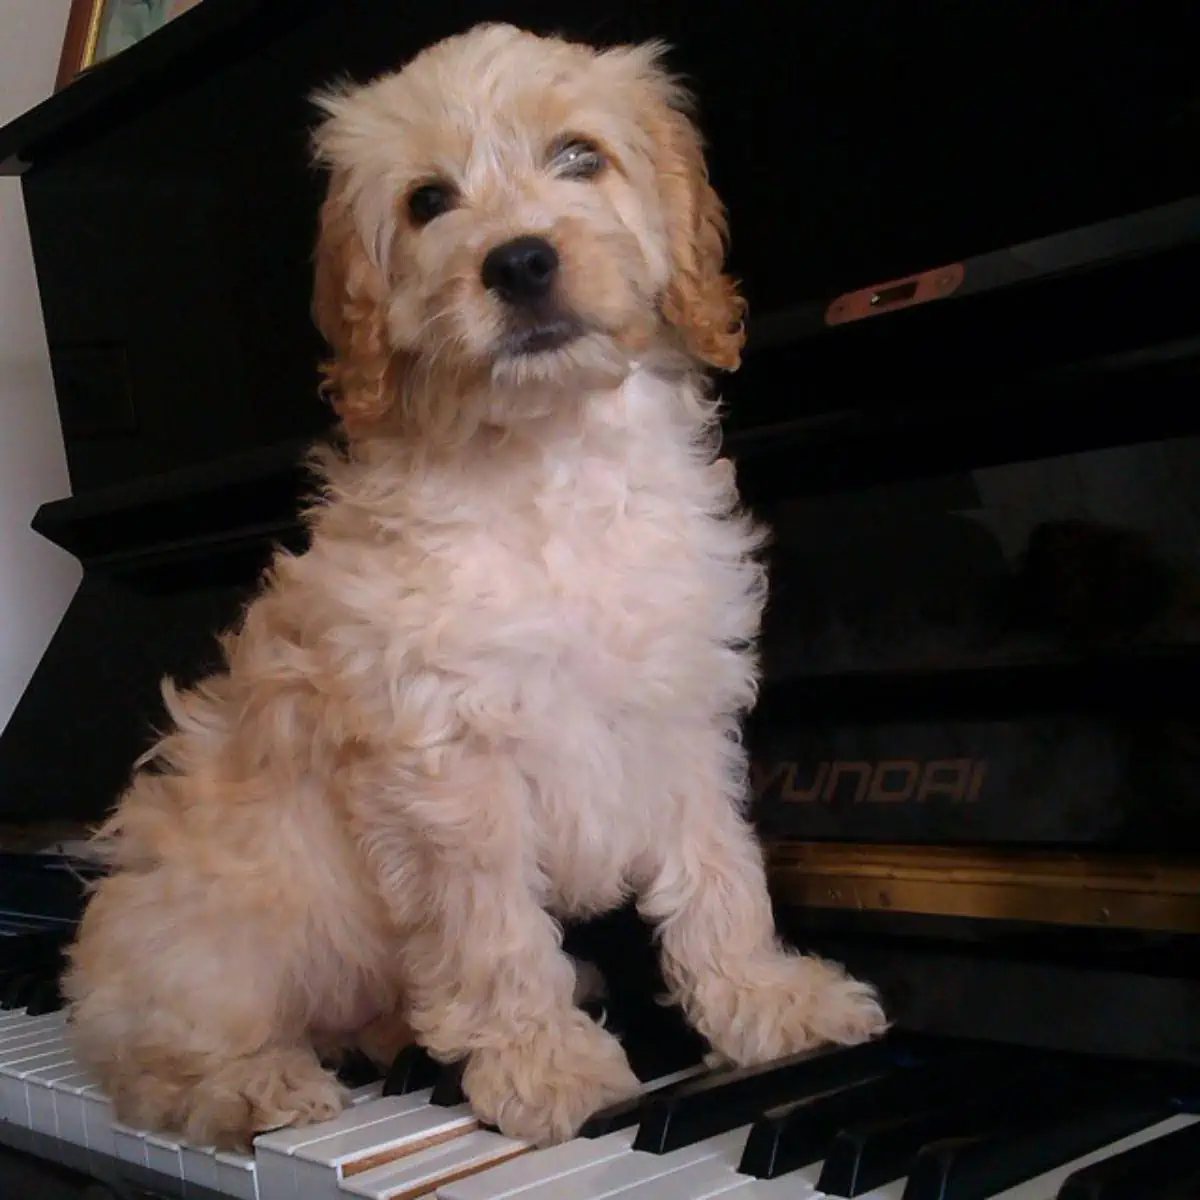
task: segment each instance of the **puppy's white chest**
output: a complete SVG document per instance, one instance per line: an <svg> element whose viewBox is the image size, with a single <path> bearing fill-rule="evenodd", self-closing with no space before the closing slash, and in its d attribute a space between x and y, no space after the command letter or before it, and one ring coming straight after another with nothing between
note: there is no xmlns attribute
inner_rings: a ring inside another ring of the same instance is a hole
<svg viewBox="0 0 1200 1200"><path fill-rule="evenodd" d="M717 600L706 571L698 524L710 518L689 514L678 501L646 490L626 490L617 499L605 495L605 481L582 480L575 493L548 506L547 525L531 584L530 605L542 608L563 668L603 686L623 691L671 672L672 650L686 640L707 641L716 632L707 628L707 612Z"/></svg>

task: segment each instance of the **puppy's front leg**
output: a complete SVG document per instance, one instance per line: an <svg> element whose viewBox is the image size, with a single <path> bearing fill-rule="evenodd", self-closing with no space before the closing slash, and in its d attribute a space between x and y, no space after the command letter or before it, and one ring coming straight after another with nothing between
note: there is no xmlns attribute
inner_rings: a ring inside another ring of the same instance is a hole
<svg viewBox="0 0 1200 1200"><path fill-rule="evenodd" d="M630 1094L638 1085L618 1041L573 1005L577 974L572 961L561 949L560 928L538 901L539 874L532 850L524 782L506 761L461 756L441 764L435 779L407 780L401 805L385 805L371 816L370 850L383 895L402 934L400 951L408 1021L419 1043L442 1062L467 1059L462 1084L475 1112L507 1134L545 1145L572 1136L593 1111Z"/></svg>
<svg viewBox="0 0 1200 1200"><path fill-rule="evenodd" d="M769 1061L827 1041L849 1044L870 1039L887 1025L873 990L828 962L784 949L777 941L760 848L731 791L730 756L738 751L722 737L707 734L688 743L692 753L676 764L675 828L654 847L649 883L640 891L639 910L658 926L665 978L693 1025L709 1040L718 1055L742 1066Z"/></svg>

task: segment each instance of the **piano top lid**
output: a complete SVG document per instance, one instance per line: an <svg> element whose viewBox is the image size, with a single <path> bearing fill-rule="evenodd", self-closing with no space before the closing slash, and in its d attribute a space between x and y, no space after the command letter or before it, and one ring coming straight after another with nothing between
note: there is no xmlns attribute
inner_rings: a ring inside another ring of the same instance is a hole
<svg viewBox="0 0 1200 1200"><path fill-rule="evenodd" d="M277 33L282 23L301 21L326 0L306 0L298 6L291 0L205 0L144 40L91 69L0 129L0 175L20 175L43 159L54 155L77 139L85 139L122 120L124 116L188 86L196 76L210 71L217 65L248 54Z"/></svg>
<svg viewBox="0 0 1200 1200"><path fill-rule="evenodd" d="M759 351L856 320L885 317L924 303L934 304L1029 283L1036 283L1077 270L1098 268L1125 259L1147 256L1200 242L1200 193L1130 214L1090 223L971 257L963 262L931 264L924 270L893 279L875 281L873 285L837 296L769 313L749 324L747 352ZM838 312L851 306L857 309L849 320ZM861 298L865 305L853 304Z"/></svg>
<svg viewBox="0 0 1200 1200"><path fill-rule="evenodd" d="M959 264L960 282L952 294L917 308L903 307L860 322L830 323L828 299L752 320L747 358L740 372L721 381L724 394L741 400L726 413L726 450L741 463L745 494L761 500L771 493L772 462L795 490L799 473L807 490L822 491L880 437L887 459L895 458L905 393L920 378L924 404L933 411L945 396L958 406L965 367L991 362L988 386L976 379L971 460L983 464L1021 457L1006 431L1014 426L1009 403L1002 404L994 430L982 402L1011 388L1015 370L1023 405L1045 412L1079 391L1090 408L1090 429L1100 446L1115 440L1176 435L1194 428L1192 409L1174 399L1191 396L1200 341L1200 309L1179 282L1200 265L1200 194L1174 203L983 254ZM312 438L292 438L42 504L32 523L34 530L91 566L109 566L246 537L273 537L298 531L297 508L314 484L305 460ZM807 409L776 381L780 355L787 377L838 383L836 387L818 387ZM1129 269L1140 289L1179 295L1168 316L1153 304L1129 305ZM1069 338L1049 320L1083 295L1090 307ZM1184 415L1184 429L1156 424L1162 408ZM1096 413L1097 406L1118 412L1116 435ZM1037 431L1027 416L1016 424L1023 440ZM1136 390L1144 401L1132 410L1120 397ZM1054 441L1031 454L1063 452ZM904 416L920 440L921 420ZM935 385L925 376L936 365L942 377ZM1042 354L1048 330L1054 353ZM1075 358L1063 348L1092 349ZM1029 363L1025 351L1031 339L1037 344ZM904 327L904 337L891 336L896 324Z"/></svg>
<svg viewBox="0 0 1200 1200"><path fill-rule="evenodd" d="M912 11L882 7L868 17L837 5L780 6L768 0L698 9L688 0L657 0L654 5L581 0L566 15L554 0L508 0L501 13L481 0L447 8L379 4L372 0L206 0L161 30L94 69L0 131L0 172L16 174L65 162L85 187L111 175L195 170L212 189L233 191L244 177L257 137L271 138L295 181L311 172L301 128L313 115L299 97L339 75L365 79L404 60L428 43L486 18L602 43L664 38L672 45L671 64L696 89L715 182L733 217L732 264L757 316L832 291L1177 198L1200 180L1200 92L1190 55L1200 19L1187 5L1098 5L1087 24L1031 0L981 15L945 0ZM205 127L204 85L226 82L226 103ZM243 119L259 104L263 123Z"/></svg>

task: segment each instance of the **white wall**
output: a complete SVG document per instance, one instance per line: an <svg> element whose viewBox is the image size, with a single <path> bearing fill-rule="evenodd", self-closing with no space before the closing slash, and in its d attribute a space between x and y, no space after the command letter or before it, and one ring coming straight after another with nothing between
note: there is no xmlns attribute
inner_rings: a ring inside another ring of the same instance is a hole
<svg viewBox="0 0 1200 1200"><path fill-rule="evenodd" d="M19 180L0 177L0 729L6 723L63 614L82 574L76 560L34 533L28 524L40 503L69 495L69 485ZM0 0L0 125L51 94L71 0Z"/></svg>

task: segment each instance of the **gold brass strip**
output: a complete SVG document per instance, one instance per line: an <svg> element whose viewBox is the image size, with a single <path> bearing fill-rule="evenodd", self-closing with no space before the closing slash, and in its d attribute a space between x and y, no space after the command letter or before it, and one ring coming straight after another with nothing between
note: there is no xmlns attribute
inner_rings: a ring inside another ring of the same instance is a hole
<svg viewBox="0 0 1200 1200"><path fill-rule="evenodd" d="M768 870L774 895L783 904L813 908L888 912L1186 933L1200 933L1200 860L1161 860L1108 855L935 847L881 846L779 842L767 847Z"/></svg>

